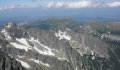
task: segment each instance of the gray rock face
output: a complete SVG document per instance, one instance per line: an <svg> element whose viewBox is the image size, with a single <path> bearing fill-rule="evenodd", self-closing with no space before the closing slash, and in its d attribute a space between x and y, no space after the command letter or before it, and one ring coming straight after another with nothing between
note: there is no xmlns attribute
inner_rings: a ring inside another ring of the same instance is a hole
<svg viewBox="0 0 120 70"><path fill-rule="evenodd" d="M80 26L79 30L75 31L71 29L63 27L63 28L58 27L58 28L50 30L45 30L34 28L32 28L26 29L21 26L11 23L9 23L5 28L1 30L0 39L0 49L3 53L4 52L11 56L10 57L14 58L21 63L22 67L24 67L25 70L116 70L114 64L116 64L112 60L111 58L113 55L110 55L110 53L109 48L111 51L111 45L107 42L105 41L110 41L102 38L101 39L101 35L97 34L98 33L89 26ZM117 54L114 57L117 59L119 66L119 55L118 57ZM115 55L115 53L112 49L112 53L114 52L114 53Z"/></svg>
<svg viewBox="0 0 120 70"><path fill-rule="evenodd" d="M18 38L23 38L27 37L27 31L25 30L26 29L22 27L17 25L17 24L11 22L7 24L4 28L5 29L2 29L1 33L4 34L5 38L7 34L8 36L9 34L9 37L13 38L11 39Z"/></svg>
<svg viewBox="0 0 120 70"><path fill-rule="evenodd" d="M21 62L19 62L13 58L11 58L6 54L2 52L0 52L0 70L24 70L24 69L20 63Z"/></svg>

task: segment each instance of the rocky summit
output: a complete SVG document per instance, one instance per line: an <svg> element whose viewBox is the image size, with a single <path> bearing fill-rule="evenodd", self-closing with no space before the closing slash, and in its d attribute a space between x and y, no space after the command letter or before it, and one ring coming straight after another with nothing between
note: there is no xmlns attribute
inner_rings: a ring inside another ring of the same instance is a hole
<svg viewBox="0 0 120 70"><path fill-rule="evenodd" d="M32 24L35 22L29 23L29 22L25 24L19 25L12 22L9 23L1 29L0 36L0 70L120 70L120 54L119 56L120 50L120 42L119 35L115 34L111 34L111 33L107 31L105 32L101 32L99 31L103 29L99 29L99 30L94 27L97 25L93 24L81 25L78 23L76 21L74 25L69 22L73 22L75 21L69 20L60 20L62 21L56 19L54 24L54 22L48 24L48 22L51 22L51 20L45 23L41 23L37 24L38 23ZM102 25L101 23L98 27ZM33 26L30 25L33 24ZM59 22L58 24L56 23ZM50 28L48 29L45 28Z"/></svg>

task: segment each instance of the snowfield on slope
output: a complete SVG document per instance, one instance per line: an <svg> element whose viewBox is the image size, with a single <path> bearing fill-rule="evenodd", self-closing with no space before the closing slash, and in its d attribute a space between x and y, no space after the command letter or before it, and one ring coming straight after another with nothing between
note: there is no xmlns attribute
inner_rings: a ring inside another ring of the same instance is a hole
<svg viewBox="0 0 120 70"><path fill-rule="evenodd" d="M26 68L30 68L30 65L27 63L18 59L15 59L20 62L22 66Z"/></svg>

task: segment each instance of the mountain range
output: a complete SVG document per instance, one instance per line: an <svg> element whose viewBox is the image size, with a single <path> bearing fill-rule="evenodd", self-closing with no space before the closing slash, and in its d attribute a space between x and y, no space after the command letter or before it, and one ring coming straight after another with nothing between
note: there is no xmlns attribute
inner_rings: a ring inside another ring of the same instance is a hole
<svg viewBox="0 0 120 70"><path fill-rule="evenodd" d="M0 37L0 70L119 70L120 68L120 24L118 23L104 24L100 23L82 24L81 24L77 21L73 19L63 19L51 18L53 19L45 20L39 20L31 21L19 24L12 22L7 23L4 27L1 28Z"/></svg>

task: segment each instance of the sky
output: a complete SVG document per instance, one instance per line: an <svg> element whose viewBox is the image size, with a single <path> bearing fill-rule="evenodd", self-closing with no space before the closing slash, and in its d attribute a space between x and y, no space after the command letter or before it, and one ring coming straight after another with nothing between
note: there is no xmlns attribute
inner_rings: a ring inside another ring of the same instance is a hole
<svg viewBox="0 0 120 70"><path fill-rule="evenodd" d="M22 22L29 20L37 19L42 18L46 18L54 16L57 17L72 17L81 21L96 21L96 19L102 21L102 20L109 21L120 21L120 0L0 0L0 24L3 23L5 23L9 21Z"/></svg>
<svg viewBox="0 0 120 70"><path fill-rule="evenodd" d="M113 7L111 8L116 7L120 7L120 0L0 0L0 11L8 9L24 8L37 8L35 7L44 8L78 8L76 9L85 8L96 8L111 7L109 8Z"/></svg>

